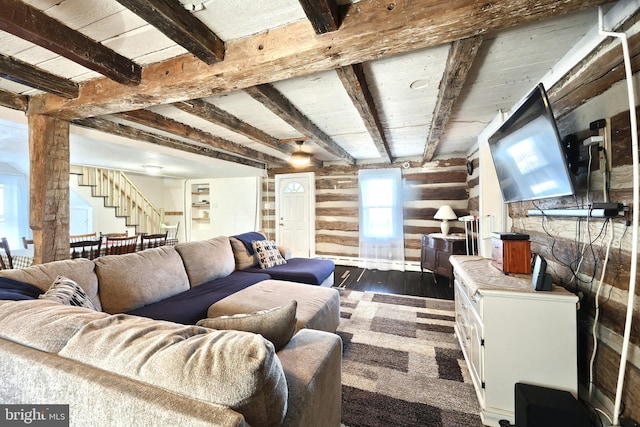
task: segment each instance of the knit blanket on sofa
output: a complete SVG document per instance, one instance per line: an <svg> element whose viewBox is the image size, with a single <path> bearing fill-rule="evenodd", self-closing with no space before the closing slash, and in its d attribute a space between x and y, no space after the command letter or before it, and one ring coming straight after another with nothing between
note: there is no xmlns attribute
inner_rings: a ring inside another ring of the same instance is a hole
<svg viewBox="0 0 640 427"><path fill-rule="evenodd" d="M265 240L265 236L258 232L249 232L241 234L232 236L237 239L242 242L245 247L249 253L249 254L254 255L254 250L252 245L252 241L257 241Z"/></svg>

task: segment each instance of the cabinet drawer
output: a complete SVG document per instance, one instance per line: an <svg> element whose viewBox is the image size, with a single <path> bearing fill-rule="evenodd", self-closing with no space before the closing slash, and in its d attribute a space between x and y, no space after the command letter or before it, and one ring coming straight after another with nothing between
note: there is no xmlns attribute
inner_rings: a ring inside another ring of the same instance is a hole
<svg viewBox="0 0 640 427"><path fill-rule="evenodd" d="M482 308L483 299L481 294L477 292L469 297L470 305L470 309L479 320L481 323L483 319L483 306Z"/></svg>
<svg viewBox="0 0 640 427"><path fill-rule="evenodd" d="M469 349L468 353L469 358L470 372L473 377L474 383L480 385L484 383L484 361L483 332L482 325L476 317L472 316L468 319L469 325ZM480 396L483 401L484 398L484 388L481 386L479 390Z"/></svg>
<svg viewBox="0 0 640 427"><path fill-rule="evenodd" d="M454 300L455 304L455 313L456 319L455 319L461 338L463 345L468 342L469 338L467 311L470 304L466 295L462 289L458 281L454 281L455 296Z"/></svg>

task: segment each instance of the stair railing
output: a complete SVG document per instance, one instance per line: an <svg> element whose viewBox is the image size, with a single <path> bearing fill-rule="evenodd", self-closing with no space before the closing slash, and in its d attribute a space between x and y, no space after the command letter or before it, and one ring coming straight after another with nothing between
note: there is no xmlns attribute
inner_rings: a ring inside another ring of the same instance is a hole
<svg viewBox="0 0 640 427"><path fill-rule="evenodd" d="M87 167L73 167L72 173L78 174L79 185L91 187L92 196L104 198L104 207L114 207L116 216L125 218L126 226L135 227L136 233L157 233L161 223L161 212L135 185L122 171Z"/></svg>

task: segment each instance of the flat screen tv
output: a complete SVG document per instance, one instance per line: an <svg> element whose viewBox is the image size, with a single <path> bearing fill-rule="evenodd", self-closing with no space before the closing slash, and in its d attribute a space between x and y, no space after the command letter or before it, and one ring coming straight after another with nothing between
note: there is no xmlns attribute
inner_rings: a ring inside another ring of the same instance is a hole
<svg viewBox="0 0 640 427"><path fill-rule="evenodd" d="M534 90L530 92L488 140L504 201L508 203L522 201L571 195L575 194L573 177L569 169L567 159L552 111L543 85L539 84Z"/></svg>

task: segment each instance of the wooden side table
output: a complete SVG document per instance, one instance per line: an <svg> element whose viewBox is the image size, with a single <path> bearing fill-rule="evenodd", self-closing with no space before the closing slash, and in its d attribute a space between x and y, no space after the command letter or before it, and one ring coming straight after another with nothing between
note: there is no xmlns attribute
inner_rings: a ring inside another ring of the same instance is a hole
<svg viewBox="0 0 640 427"><path fill-rule="evenodd" d="M455 233L445 236L441 233L434 233L422 236L421 247L421 274L425 269L430 270L432 273L448 277L450 286L453 278L453 269L449 261L451 255L466 255L466 238L464 234Z"/></svg>

